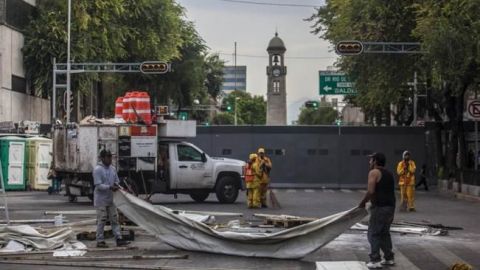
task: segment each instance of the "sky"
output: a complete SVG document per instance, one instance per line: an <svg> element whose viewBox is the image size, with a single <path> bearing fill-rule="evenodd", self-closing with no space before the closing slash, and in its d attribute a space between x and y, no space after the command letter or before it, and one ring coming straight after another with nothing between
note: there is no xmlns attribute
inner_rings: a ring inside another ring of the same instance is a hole
<svg viewBox="0 0 480 270"><path fill-rule="evenodd" d="M237 65L247 65L247 91L255 95L263 95L266 99L267 85L266 67L268 63L268 55L266 49L270 40L274 35L277 28L279 36L284 42L287 49L285 56L285 63L287 67L286 85L287 93L287 123L290 124L297 119L301 107L306 100L319 100L318 87L318 71L333 65L336 59L333 46L328 42L311 33L311 22L303 21L315 12L313 7L290 7L238 3L221 0L177 0L186 10L187 19L195 23L197 31L204 40L212 53L219 53L222 59L227 61L226 65L233 65L234 42L237 42ZM324 0L250 0L244 2L252 2L320 6L324 4Z"/></svg>

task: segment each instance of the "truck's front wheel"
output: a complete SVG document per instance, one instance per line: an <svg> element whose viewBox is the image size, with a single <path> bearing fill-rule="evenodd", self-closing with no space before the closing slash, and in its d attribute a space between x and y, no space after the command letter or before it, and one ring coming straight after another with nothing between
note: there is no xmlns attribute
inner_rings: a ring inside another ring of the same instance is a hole
<svg viewBox="0 0 480 270"><path fill-rule="evenodd" d="M219 202L224 203L234 203L236 200L238 196L239 190L238 186L237 186L235 178L231 176L224 176L219 179L219 180L216 187L216 195Z"/></svg>
<svg viewBox="0 0 480 270"><path fill-rule="evenodd" d="M201 203L199 202L204 202L206 200L210 193L209 191L197 191L190 193L190 197L195 201Z"/></svg>

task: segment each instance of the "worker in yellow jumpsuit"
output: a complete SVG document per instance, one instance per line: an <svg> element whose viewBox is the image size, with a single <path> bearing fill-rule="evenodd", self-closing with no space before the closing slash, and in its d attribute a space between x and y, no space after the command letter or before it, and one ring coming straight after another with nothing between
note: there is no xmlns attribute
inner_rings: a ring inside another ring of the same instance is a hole
<svg viewBox="0 0 480 270"><path fill-rule="evenodd" d="M263 173L262 179L260 184L261 196L261 204L262 208L267 208L267 196L268 186L270 182L270 174L272 167L272 163L270 159L265 155L265 151L264 148L259 148L257 152L257 161Z"/></svg>
<svg viewBox="0 0 480 270"><path fill-rule="evenodd" d="M404 151L402 161L399 162L397 166L397 173L399 177L399 184L401 199L401 210L415 211L415 207L414 203L415 197L415 173L416 167L415 162L411 159L411 155L409 151Z"/></svg>
<svg viewBox="0 0 480 270"><path fill-rule="evenodd" d="M244 169L245 182L247 190L247 204L248 208L260 208L261 204L260 199L260 182L262 175L261 171L256 163L257 155L253 153L249 155L249 159Z"/></svg>

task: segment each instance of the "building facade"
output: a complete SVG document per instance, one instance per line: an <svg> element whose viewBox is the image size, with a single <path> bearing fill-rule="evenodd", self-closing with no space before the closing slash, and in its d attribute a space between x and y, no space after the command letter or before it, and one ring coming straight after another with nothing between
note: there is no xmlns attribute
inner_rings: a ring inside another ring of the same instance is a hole
<svg viewBox="0 0 480 270"><path fill-rule="evenodd" d="M0 0L0 122L11 121L15 123L25 120L36 121L43 123L50 123L50 101L33 95L26 78L26 74L23 59L22 49L24 42L23 30L28 23L29 19L35 8L35 0Z"/></svg>
<svg viewBox="0 0 480 270"><path fill-rule="evenodd" d="M278 37L278 33L275 33L275 37L270 40L267 50L269 57L269 64L267 68L267 114L266 119L267 125L286 125L287 123L286 91L286 80L287 68L284 61L284 55L286 51L286 48L282 40Z"/></svg>
<svg viewBox="0 0 480 270"><path fill-rule="evenodd" d="M246 91L246 79L247 67L245 66L225 66L223 70L224 73L223 78L222 90L225 94L229 94L231 92L236 90L241 91Z"/></svg>

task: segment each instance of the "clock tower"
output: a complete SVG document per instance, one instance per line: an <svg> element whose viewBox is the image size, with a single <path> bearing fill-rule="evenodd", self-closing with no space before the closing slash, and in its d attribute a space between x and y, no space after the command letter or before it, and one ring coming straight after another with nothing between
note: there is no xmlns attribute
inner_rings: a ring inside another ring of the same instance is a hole
<svg viewBox="0 0 480 270"><path fill-rule="evenodd" d="M270 41L267 50L269 57L269 64L267 68L267 76L268 80L267 85L267 110L266 125L286 125L286 114L287 116L286 107L286 79L287 69L284 62L284 55L286 48L282 40L278 37L278 33L275 33L275 35Z"/></svg>

